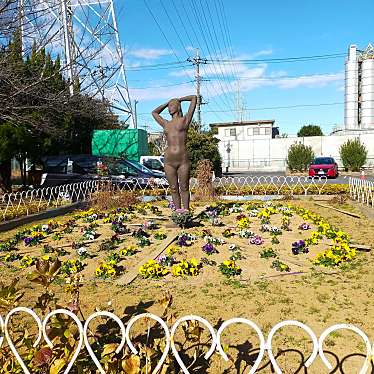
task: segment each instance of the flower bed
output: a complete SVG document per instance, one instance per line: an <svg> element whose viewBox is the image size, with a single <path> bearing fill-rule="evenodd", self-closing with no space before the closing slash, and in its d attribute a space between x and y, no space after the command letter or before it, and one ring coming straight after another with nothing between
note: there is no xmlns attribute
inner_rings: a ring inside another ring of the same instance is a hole
<svg viewBox="0 0 374 374"><path fill-rule="evenodd" d="M349 234L330 223L335 222L350 231L358 238L365 235L360 221L351 222L352 218L332 214L329 220L304 207L313 205L309 202L281 203L250 202L213 204L203 213L200 225L177 230L167 218L171 216L165 201L154 204L136 204L129 208L106 211L89 210L68 215L1 236L0 263L4 285L0 284L0 314L5 316L7 311L16 305L29 306L40 316L44 316L51 310L61 307L71 309L83 322L95 310L115 311L125 322L132 316L149 310L161 316L167 324L184 314L202 315L210 321L218 321L222 318L241 316L273 325L283 319L297 319L301 314L304 322L311 325L317 321L321 326L337 320L347 323L357 323L350 319L357 316L370 295L365 286L371 256L364 253L357 254L351 246ZM68 324L75 335L74 321L64 318L53 318L48 324L48 333L54 345L53 355L44 344L33 350L34 337L32 327L24 337L29 351L20 352L32 373L50 372L45 368L67 358L73 349L64 348L73 340ZM114 354L119 342L113 323L110 319L105 327L103 321L92 323L90 336L96 354L106 371L130 372L131 362L135 361L145 368L145 356L140 353L140 362L136 356ZM282 277L282 282L277 281L279 276L329 267L337 271L341 265L343 271L337 275L313 274L300 277ZM159 297L162 290L172 291L176 306L171 317L163 313L163 308L171 303L171 298L160 299L160 305L152 301ZM138 277L129 287L117 286L116 280L131 269L139 273ZM0 362L5 371L10 369L12 354L5 343L0 354ZM201 334L201 329L191 322L180 326L180 333ZM22 330L12 332L12 337L24 333L24 325L14 322L12 328ZM87 355L83 352L76 364L87 368ZM162 353L162 344L155 340L154 350L159 358ZM176 236L176 240L162 252L164 241ZM279 347L290 337L279 332ZM134 333L133 343L148 339L146 333L140 338ZM329 318L330 308L339 302L345 307L335 309ZM212 372L222 372L223 363L219 362ZM337 282L350 284L336 292ZM248 338L247 329L240 333L245 343ZM17 286L10 282L17 276L21 284ZM35 244L24 240L28 237L37 239ZM359 268L360 263L367 263L367 269ZM275 279L274 283L261 278L265 277ZM28 319L22 314L13 318Z"/></svg>
<svg viewBox="0 0 374 374"><path fill-rule="evenodd" d="M294 261L299 261L297 270L308 270L312 266L336 267L354 259L356 255L355 250L349 246L350 239L348 234L332 226L322 217L304 208L288 204L267 202L229 203L217 203L205 208L200 226L191 228L185 227L185 217L179 222L182 227L179 231L152 220L155 215L162 218L170 215L171 211L166 202L159 202L157 206L148 203L136 204L125 209L120 208L109 211L96 211L92 209L68 215L60 220L53 220L16 232L13 237L0 243L0 257L7 266L17 273L31 271L40 259L55 261L60 261L61 265L58 277L65 281L75 274L81 274L87 279L112 280L132 269L141 261L145 262L137 271L142 278L195 278L203 274L206 277L218 277L221 273L229 277L240 276L243 280L295 270ZM158 247L161 253L163 240L178 234L177 240L156 259L146 257ZM177 212L178 218L187 212Z"/></svg>

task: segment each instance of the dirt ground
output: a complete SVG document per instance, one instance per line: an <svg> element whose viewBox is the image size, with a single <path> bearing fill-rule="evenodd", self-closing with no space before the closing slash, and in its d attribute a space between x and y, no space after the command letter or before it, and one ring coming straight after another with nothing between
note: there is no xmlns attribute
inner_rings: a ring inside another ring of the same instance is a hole
<svg viewBox="0 0 374 374"><path fill-rule="evenodd" d="M93 279L94 269L101 255L90 261L84 271L86 280L81 292L81 307L84 315L92 313L96 307L107 309L109 304L119 316L128 311L149 311L157 314L159 310L154 302L167 290L174 296L171 309L178 317L189 314L202 316L214 325L231 318L240 317L250 319L260 327L266 338L272 326L283 320L297 320L309 325L318 336L329 326L339 323L349 323L361 328L370 339L374 340L374 304L372 297L374 291L373 252L359 252L356 259L351 263L333 271L311 266L308 259L313 258L316 250L320 250L328 245L325 241L306 255L299 255L296 259L289 255L291 242L300 238L291 233L285 233L279 237L281 244L273 246L296 274L279 273L269 268L272 260L260 259L257 249L236 238L246 258L237 262L244 269L240 278L228 280L215 269L206 266L198 277L176 279L170 276L157 280L146 280L138 278L129 285L119 286L112 282ZM312 345L306 333L294 327L287 327L277 332L274 338L273 351L278 356L277 361L284 373L325 373L329 372L318 357L309 369L300 366L310 354ZM228 352L233 358L233 362L225 363L216 353L210 361L210 368L194 372L225 373L241 373L252 365L258 352L259 342L253 331L244 325L235 325L228 328L223 337L224 344L229 346ZM365 215L366 210L352 202L341 204L332 203L333 206L361 214L361 219L351 217L333 210L317 206L311 201L295 201L291 204L302 206L325 217L332 224L349 233L354 242L374 246L374 219ZM333 373L357 373L363 364L365 347L360 337L346 331L332 333L325 341L326 356L334 366ZM33 307L38 287L25 280L26 270L21 272L2 267L2 280L6 282L15 276L21 276L20 285L27 291L22 301L23 306ZM218 264L229 256L227 245L217 246L219 253L210 257ZM149 247L126 261L125 268L129 269L148 253ZM259 374L273 372L269 363L269 357L265 355L258 370ZM193 247L187 247L188 257L201 256L201 243L197 242ZM53 289L60 298L62 306L67 299L61 284ZM40 256L40 249L21 248L20 253L37 252ZM108 235L109 227L97 228L102 237ZM99 244L91 244L88 249L96 253ZM74 232L71 237L67 236L59 244L73 240ZM299 216L292 225L297 226L303 222ZM254 222L251 230L258 232L258 222ZM214 228L214 235L218 235L224 228ZM132 244L133 237L127 239L125 245ZM270 224L281 226L275 218ZM166 233L173 232L174 228L165 228ZM13 233L2 234L1 240ZM269 236L263 234L264 238L269 244ZM234 240L227 239L231 244Z"/></svg>

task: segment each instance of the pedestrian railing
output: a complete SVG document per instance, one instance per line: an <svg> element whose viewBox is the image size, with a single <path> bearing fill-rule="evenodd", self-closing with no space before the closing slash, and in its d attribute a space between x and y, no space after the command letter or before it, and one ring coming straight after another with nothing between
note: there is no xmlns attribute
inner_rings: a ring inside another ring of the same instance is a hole
<svg viewBox="0 0 374 374"><path fill-rule="evenodd" d="M352 199L369 206L374 207L374 181L370 181L363 179L356 178L350 177L349 180L349 192L351 199Z"/></svg>
<svg viewBox="0 0 374 374"><path fill-rule="evenodd" d="M105 374L104 365L97 357L94 351L98 349L97 343L91 345L90 341L95 336L88 326L95 319L102 319L107 318L111 319L118 325L120 338L113 336L113 328L107 338L108 342L117 342L115 352L118 354L127 348L133 355L139 355L132 334L134 323L143 318L147 323L147 341L150 345L152 337L150 333L152 327L159 325L157 338L164 341L162 354L155 368L152 373L160 372L169 355L173 355L176 361L184 373L196 372L183 361L176 335L181 326L188 321L193 321L209 332L210 338L207 345L209 348L204 357L208 362L215 352L222 359L228 362L229 358L225 347L225 341L230 340L224 332L230 326L237 324L245 324L250 329L255 331L257 338L253 338L249 333L245 339L249 341L252 347L258 347L257 357L248 373L255 373L266 355L277 374L284 373L276 361L276 350L273 339L279 330L288 327L298 327L309 336L312 343L312 348L309 357L302 363L306 368L310 367L318 356L330 372L334 368L326 356L324 345L326 338L338 330L348 330L362 340L365 354L365 359L359 373L363 374L368 372L374 352L374 348L365 332L353 325L343 323L330 326L323 331L319 336L308 326L300 321L290 320L282 321L273 326L267 336L263 332L256 322L245 318L233 318L223 322L217 329L208 321L200 316L190 315L179 318L170 328L162 318L154 314L145 313L134 316L126 324L116 315L107 311L99 311L90 315L85 321L81 321L76 314L64 309L58 309L51 312L42 319L31 309L23 307L18 307L9 311L4 320L0 315L0 356L13 356L22 369L24 373L30 374L30 370L19 352L21 343L14 343L12 335L12 320L16 314L27 314L34 319L37 331L34 335L35 339L34 348L48 345L53 354L53 344L48 336L50 330L49 326L56 315L63 315L77 326L75 353L69 354L69 360L65 362L65 374L71 371L75 362L80 354L87 356L86 363L90 359L100 373Z"/></svg>
<svg viewBox="0 0 374 374"><path fill-rule="evenodd" d="M80 201L89 201L94 192L103 190L124 191L135 191L141 195L169 195L169 187L166 179L134 178L121 180L117 179L102 178L83 182L36 189L12 193L7 193L0 196L0 219L4 221L17 217L36 213L50 208L54 208ZM247 177L230 177L214 178L213 184L218 195L297 195L322 194L327 181L326 177L311 178L298 176L249 176ZM193 192L198 186L198 180L191 177L190 187Z"/></svg>
<svg viewBox="0 0 374 374"><path fill-rule="evenodd" d="M244 177L229 177L215 178L213 182L215 188L219 194L224 195L295 195L322 194L324 188L327 182L327 178L323 176L312 178L307 177L309 176L248 176Z"/></svg>

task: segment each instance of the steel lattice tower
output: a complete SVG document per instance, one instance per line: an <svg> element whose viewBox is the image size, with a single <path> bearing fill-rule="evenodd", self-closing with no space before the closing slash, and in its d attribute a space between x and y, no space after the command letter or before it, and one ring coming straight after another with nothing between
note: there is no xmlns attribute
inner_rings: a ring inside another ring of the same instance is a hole
<svg viewBox="0 0 374 374"><path fill-rule="evenodd" d="M18 0L19 11L17 15L22 17L21 29L24 51L29 50L33 44L39 49L44 48L54 57L61 56L63 73L70 81L70 91L72 95L79 81L79 91L95 97L108 99L115 113L124 121L135 127L135 122L126 77L122 48L119 36L114 0Z"/></svg>

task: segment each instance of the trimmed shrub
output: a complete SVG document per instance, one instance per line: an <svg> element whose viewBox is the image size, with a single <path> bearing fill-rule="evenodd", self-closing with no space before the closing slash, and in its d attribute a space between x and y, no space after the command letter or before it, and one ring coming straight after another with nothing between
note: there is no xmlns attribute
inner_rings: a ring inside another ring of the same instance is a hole
<svg viewBox="0 0 374 374"><path fill-rule="evenodd" d="M367 158L367 150L364 144L363 145L360 141L358 137L353 140L349 140L340 146L340 156L345 169L352 171L359 171L366 162Z"/></svg>
<svg viewBox="0 0 374 374"><path fill-rule="evenodd" d="M301 172L307 170L314 157L314 153L311 147L305 145L301 143L296 143L291 145L288 151L287 164L290 171L297 171Z"/></svg>

